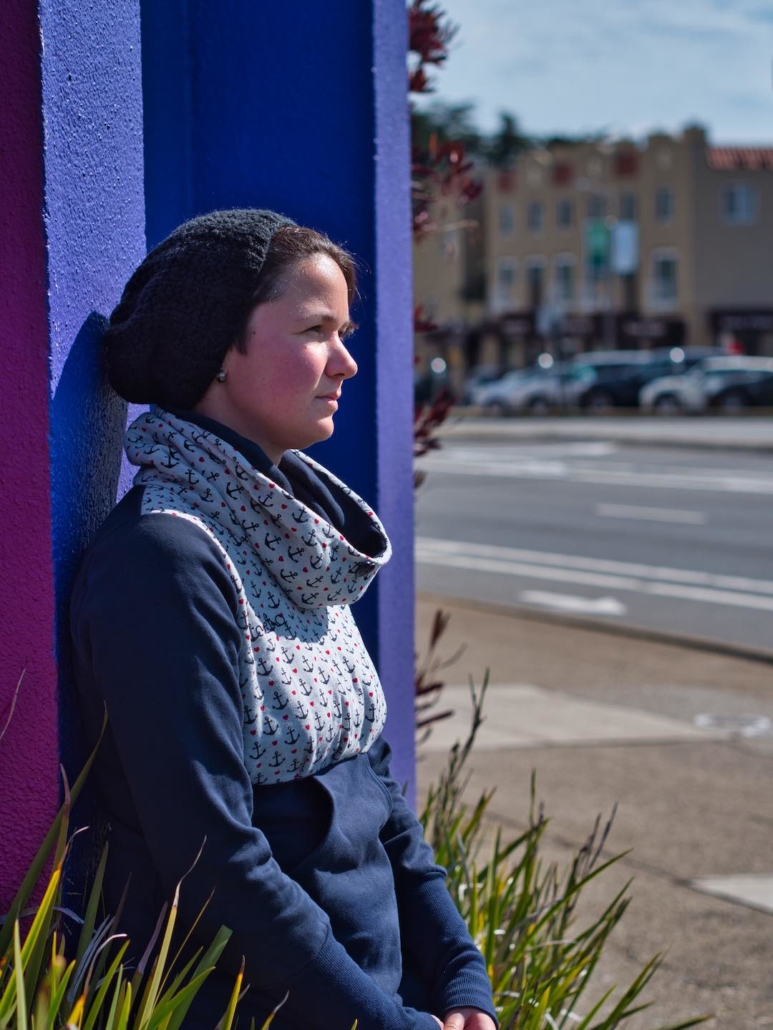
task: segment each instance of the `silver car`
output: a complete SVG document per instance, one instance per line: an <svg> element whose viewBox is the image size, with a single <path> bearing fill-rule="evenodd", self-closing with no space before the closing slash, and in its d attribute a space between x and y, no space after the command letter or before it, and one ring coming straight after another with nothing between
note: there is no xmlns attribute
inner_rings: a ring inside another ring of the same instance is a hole
<svg viewBox="0 0 773 1030"><path fill-rule="evenodd" d="M714 405L732 410L741 405L723 399L740 397L740 391L745 384L759 379L761 375L773 373L773 359L736 355L708 358L698 363L691 371L679 376L664 377L654 380L642 388L639 397L640 406L643 410L666 414L695 413Z"/></svg>
<svg viewBox="0 0 773 1030"><path fill-rule="evenodd" d="M476 390L474 403L497 414L511 414L527 412L537 415L547 414L554 409L576 405L578 393L585 388L593 378L593 369L586 365L577 366L573 363L561 363L553 361L547 366L536 365L508 373L499 380Z"/></svg>

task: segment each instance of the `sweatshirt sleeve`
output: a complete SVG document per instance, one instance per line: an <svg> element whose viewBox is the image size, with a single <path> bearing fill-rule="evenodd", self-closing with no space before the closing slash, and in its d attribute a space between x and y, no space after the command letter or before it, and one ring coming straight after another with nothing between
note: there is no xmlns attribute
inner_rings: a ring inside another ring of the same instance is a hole
<svg viewBox="0 0 773 1030"><path fill-rule="evenodd" d="M456 907L446 887L446 871L434 862L432 850L424 840L422 827L389 770L391 750L382 737L368 753L374 770L381 777L392 797L392 814L380 835L393 867L398 900L403 950L410 965L417 973L429 996L431 1010L441 1015L459 1007L474 1007L486 1012L496 1021L490 982L483 958L470 936L465 922Z"/></svg>
<svg viewBox="0 0 773 1030"><path fill-rule="evenodd" d="M327 916L299 885L281 871L263 834L252 825L253 790L243 762L242 708L237 659L241 641L236 616L237 596L219 549L204 531L183 518L153 513L118 527L92 550L73 600L73 631L76 650L88 656L93 678L106 703L110 730L141 828L168 897L201 850L201 856L181 888L180 917L189 926L204 907L204 913L194 932L206 946L222 924L234 932L223 959L234 974L245 956L245 982L279 1002L289 989L285 1013L310 1030L351 1027L356 1019L361 1030L437 1030L431 1015L405 1007L379 989L333 937ZM326 998L325 1011L308 1003L310 998Z"/></svg>

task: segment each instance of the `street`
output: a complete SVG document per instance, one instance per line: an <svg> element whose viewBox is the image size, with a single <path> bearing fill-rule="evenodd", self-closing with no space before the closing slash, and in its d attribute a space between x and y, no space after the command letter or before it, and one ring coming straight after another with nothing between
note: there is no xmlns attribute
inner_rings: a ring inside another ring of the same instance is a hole
<svg viewBox="0 0 773 1030"><path fill-rule="evenodd" d="M578 615L748 647L773 650L770 629L773 606L773 460L765 453L649 446L630 447L606 440L543 442L451 440L417 464L429 474L417 497L417 581L419 589L450 596L473 598Z"/></svg>
<svg viewBox="0 0 773 1030"><path fill-rule="evenodd" d="M668 423L624 424L636 446L602 424L595 439L584 439L558 419L546 422L515 420L501 431L482 425L448 437L440 450L417 462L429 474L417 494L418 653L423 654L437 608L452 616L439 651L442 658L464 650L439 676L447 683L437 709L452 711L420 747L419 786L423 791L437 778L454 741L467 735L470 677L479 685L490 669L490 686L465 796L473 804L484 790L496 788L488 819L511 839L526 825L531 771L550 821L543 858L566 870L570 857L583 844L597 814L617 813L605 856L632 850L596 882L582 914L609 901L631 876L631 903L594 975L594 997L612 986L625 987L656 952L665 952L664 963L646 995L654 1006L625 1025L642 1030L709 1013L711 1030L752 1030L773 1026L773 799L773 644L769 628L773 609L773 462L766 450L667 445L652 439ZM750 426L730 427L742 444ZM586 1014L587 1006L567 1016L570 1026ZM691 421L688 432L700 435L701 422ZM726 429L713 422L706 435Z"/></svg>

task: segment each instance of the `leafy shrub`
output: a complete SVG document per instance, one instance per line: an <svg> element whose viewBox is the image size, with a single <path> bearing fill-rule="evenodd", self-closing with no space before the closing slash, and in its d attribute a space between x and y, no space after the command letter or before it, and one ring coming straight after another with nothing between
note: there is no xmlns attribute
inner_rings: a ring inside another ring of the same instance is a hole
<svg viewBox="0 0 773 1030"><path fill-rule="evenodd" d="M438 862L448 869L448 888L485 959L492 985L501 1030L541 1030L571 1027L575 1030L613 1030L649 1006L640 999L661 963L660 955L652 958L628 987L615 998L614 986L583 1013L579 1012L608 939L629 905L628 885L615 894L595 920L579 931L576 927L577 905L586 886L623 856L601 861L612 819L603 826L599 817L587 840L564 870L542 861L541 846L548 822L535 800L535 782L532 776L528 829L514 840L504 841L501 829L496 830L492 847L486 847L486 815L494 790L484 792L473 807L462 801L466 784L465 767L483 718L482 711L487 683L486 679L479 694L473 689L473 717L468 740L453 747L445 771L429 790L421 818L428 842L433 846ZM657 1030L683 1030L706 1020L701 1016Z"/></svg>
<svg viewBox="0 0 773 1030"><path fill-rule="evenodd" d="M70 811L93 761L93 754L71 791L65 782L65 800L0 927L0 1030L104 1030L178 1030L198 990L213 969L231 934L223 927L207 950L200 949L183 968L169 952L177 914L179 884L169 911L161 913L156 938L133 972L126 969L123 960L130 942L115 932L116 918L110 918L96 926L99 899L107 855L106 849L97 871L73 958L66 956L60 919L67 914L62 907L62 871L67 852ZM223 1030L231 1029L242 982L241 973L236 979L230 1001L219 1027ZM48 863L52 866L41 902L32 909L25 908ZM149 954L160 936L161 944L156 957L150 964Z"/></svg>

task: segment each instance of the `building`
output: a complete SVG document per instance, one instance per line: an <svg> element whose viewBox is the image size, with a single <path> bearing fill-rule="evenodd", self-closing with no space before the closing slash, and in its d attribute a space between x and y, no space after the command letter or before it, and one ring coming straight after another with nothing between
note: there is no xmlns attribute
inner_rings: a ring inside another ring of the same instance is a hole
<svg viewBox="0 0 773 1030"><path fill-rule="evenodd" d="M439 198L430 209L432 227L413 247L414 301L420 323L433 327L416 335L416 365L417 395L424 400L447 384L456 394L460 392L467 369L477 363L482 329L485 324L486 309L485 304L486 292L484 203L482 196L462 205L452 196ZM433 373L433 362L435 370L445 365L444 371Z"/></svg>
<svg viewBox="0 0 773 1030"><path fill-rule="evenodd" d="M737 341L750 354L773 354L773 148L712 147L703 129L698 126L686 128L679 137L653 133L641 145L630 141L581 143L529 149L511 171L487 170L485 180L485 247L487 318L499 341L499 360L508 365L523 365L545 347L563 355L597 347L640 347Z"/></svg>

